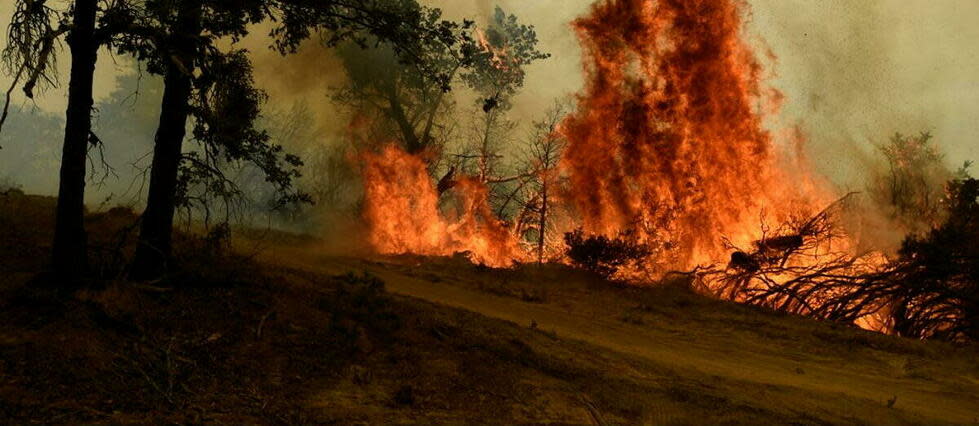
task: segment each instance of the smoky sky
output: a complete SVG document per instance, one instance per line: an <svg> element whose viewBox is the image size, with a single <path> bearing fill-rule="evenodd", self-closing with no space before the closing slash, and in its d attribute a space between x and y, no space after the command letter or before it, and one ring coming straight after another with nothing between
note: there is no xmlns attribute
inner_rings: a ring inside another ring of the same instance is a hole
<svg viewBox="0 0 979 426"><path fill-rule="evenodd" d="M768 84L782 91L786 97L781 114L769 120L771 127L799 125L808 136L808 154L818 170L842 186L859 187L859 172L870 161L873 143L883 142L894 132L911 133L931 130L952 167L971 159L979 159L979 44L979 25L979 2L968 0L750 0L745 33L768 67ZM497 5L536 27L543 51L553 54L551 59L529 66L525 89L515 101L516 118L526 123L541 116L555 99L576 93L582 85L581 52L569 22L588 11L591 0L426 0L429 5L444 9L447 18L485 20ZM269 50L264 28L241 43L254 53L257 82L269 91L271 107L283 108L300 100L310 105L326 133L344 125L329 104L325 91L344 82L336 60L327 52L308 47L295 57L282 58ZM116 75L133 70L128 59L102 52L97 69L96 100L107 97L116 87ZM34 103L15 97L13 104L61 114L65 107L66 80L61 87L47 92ZM0 1L0 22L7 22L12 11L12 1ZM61 70L67 79L68 52L62 51ZM762 53L769 48L777 59L771 61ZM0 77L0 84L9 85L9 78Z"/></svg>

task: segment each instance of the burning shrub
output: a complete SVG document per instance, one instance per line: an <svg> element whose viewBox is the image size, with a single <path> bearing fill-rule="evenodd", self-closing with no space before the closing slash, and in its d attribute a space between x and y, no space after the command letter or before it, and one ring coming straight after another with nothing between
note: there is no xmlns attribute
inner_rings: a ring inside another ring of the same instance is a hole
<svg viewBox="0 0 979 426"><path fill-rule="evenodd" d="M914 338L934 338L957 341L976 341L979 337L979 247L975 243L979 238L979 180L965 177L949 183L943 204L945 220L926 234L909 236L904 242L897 259L888 262L879 256L851 254L845 250L827 250L833 237L830 210L826 210L805 223L811 225L792 229L796 231L755 242L755 250L733 252L731 261L723 271L705 269L699 276L718 296L780 311L862 326Z"/></svg>
<svg viewBox="0 0 979 426"><path fill-rule="evenodd" d="M597 274L607 279L614 277L621 267L636 266L651 254L649 247L638 241L634 232L630 231L622 232L615 238L610 238L604 235L595 235L585 236L584 231L580 228L565 234L565 241L568 248L566 253L572 264L578 267Z"/></svg>
<svg viewBox="0 0 979 426"><path fill-rule="evenodd" d="M814 216L789 221L771 232L763 226L762 238L754 242L752 249L740 249L728 243L733 252L729 263L721 270L710 267L698 271L700 280L707 290L722 298L766 307L777 311L811 316L818 318L851 323L882 308L882 302L856 294L855 290L864 284L876 285L880 281L879 258L873 255L861 256L851 253L845 237L837 225L839 212L843 209L851 194L835 202Z"/></svg>

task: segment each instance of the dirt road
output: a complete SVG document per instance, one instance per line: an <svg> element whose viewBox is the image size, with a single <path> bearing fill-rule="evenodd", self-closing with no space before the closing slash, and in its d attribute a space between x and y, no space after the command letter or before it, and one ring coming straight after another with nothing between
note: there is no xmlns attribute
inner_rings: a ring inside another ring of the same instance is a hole
<svg viewBox="0 0 979 426"><path fill-rule="evenodd" d="M573 339L621 353L633 355L681 373L743 382L746 392L757 392L761 398L772 398L775 404L794 404L785 394L801 391L806 404L825 409L828 405L845 417L866 420L868 411L885 410L891 405L915 414L925 423L979 423L979 382L973 369L943 377L918 377L907 372L908 357L897 356L880 359L854 361L842 357L809 355L805 346L796 352L785 353L778 347L755 341L745 341L742 337L700 332L686 333L654 326L632 324L552 303L529 303L508 297L502 297L440 280L433 281L393 268L356 259L322 256L298 249L293 253L279 251L268 258L269 262L318 273L332 274L364 270L382 278L393 293L465 310L527 326L533 323L540 329L553 332L562 339Z"/></svg>

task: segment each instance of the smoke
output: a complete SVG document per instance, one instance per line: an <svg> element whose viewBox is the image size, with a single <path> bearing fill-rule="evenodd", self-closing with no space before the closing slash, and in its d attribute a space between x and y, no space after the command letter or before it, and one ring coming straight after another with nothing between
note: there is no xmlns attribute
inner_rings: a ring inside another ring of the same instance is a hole
<svg viewBox="0 0 979 426"><path fill-rule="evenodd" d="M329 100L330 88L342 87L346 81L341 62L334 52L322 46L319 39L313 38L301 45L296 53L284 55L269 47L274 43L269 34L272 25L262 24L252 28L248 36L233 47L248 49L253 64L256 84L268 93L268 102L266 107L274 112L287 111L301 104L311 115L311 124L315 126L314 133L321 138L329 138L340 132L345 124L340 112Z"/></svg>
<svg viewBox="0 0 979 426"><path fill-rule="evenodd" d="M979 74L979 52L972 47L979 34L972 18L979 12L979 3L917 0L886 2L835 0L816 2L805 0L748 0L752 13L745 30L760 52L767 48L777 59L766 64L767 71L774 76L766 82L786 94L782 112L770 125L776 130L798 124L807 136L807 154L819 172L831 178L837 185L856 190L863 188L866 177L863 171L877 159L872 145L885 142L895 132L911 134L930 129L937 143L948 155L949 166L955 168L967 159L979 159L979 147L973 136L979 134L979 121L976 116L979 103L979 87L972 76ZM537 28L542 49L555 56L529 67L526 88L515 101L517 115L527 119L542 115L554 99L580 91L583 86L581 48L569 22L587 13L592 0L430 0L425 3L442 8L450 19L477 18L497 5Z"/></svg>
<svg viewBox="0 0 979 426"><path fill-rule="evenodd" d="M842 186L859 190L866 177L864 172L877 162L872 145L883 143L895 132L910 133L931 130L936 135L937 143L948 151L951 163L957 164L977 154L968 142L978 129L962 130L975 110L975 101L949 95L948 91L962 78L963 65L969 64L973 71L978 63L973 56L961 54L969 49L960 44L958 52L948 42L961 39L945 26L957 26L963 19L954 17L962 8L979 10L975 5L958 4L954 7L932 2L911 1L901 2L899 7L889 3L834 0L819 3L796 0L753 0L752 30L765 39L777 57L777 77L770 82L787 95L782 120L799 122L809 138L809 154L820 171ZM971 24L958 29L972 33Z"/></svg>
<svg viewBox="0 0 979 426"><path fill-rule="evenodd" d="M883 2L836 0L749 0L753 14L744 29L757 44L763 39L777 59L767 66L778 75L767 82L785 93L783 112L773 128L799 124L808 138L807 153L817 169L841 186L858 191L864 187L864 172L874 161L873 143L883 143L894 131L911 134L930 129L952 169L965 160L979 158L979 147L973 136L979 133L979 86L973 77L979 74L979 52L972 47L979 34L973 18L979 10L979 3L918 0ZM554 57L528 66L525 88L514 101L513 115L525 124L543 115L556 99L581 91L584 80L581 72L582 52L569 23L587 12L592 0L422 0L427 5L444 9L446 19L485 21L497 5L537 29L541 50L552 53ZM328 89L346 83L338 58L312 40L295 55L284 57L269 49L268 25L255 27L250 36L238 44L251 50L258 84L269 92L269 111L288 111L299 102L309 109L318 136L308 143L332 144L346 128L347 120L328 100ZM104 100L117 89L117 75L132 72L131 60L102 51L97 68L96 101ZM64 115L65 84L30 103L17 93L13 105L28 110L35 106L44 114ZM46 191L11 167L0 172L41 192L53 193L57 187L45 182ZM27 140L7 140L3 149L19 149L46 145ZM0 2L0 22L8 22L13 2ZM67 51L62 51L61 76L67 76ZM0 76L3 87L10 82L6 76ZM153 128L144 129L151 138Z"/></svg>

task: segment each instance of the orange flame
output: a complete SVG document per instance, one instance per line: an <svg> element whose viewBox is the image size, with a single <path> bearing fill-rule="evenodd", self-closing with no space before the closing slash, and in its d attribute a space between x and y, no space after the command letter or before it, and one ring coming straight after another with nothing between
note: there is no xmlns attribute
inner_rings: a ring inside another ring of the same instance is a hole
<svg viewBox="0 0 979 426"><path fill-rule="evenodd" d="M467 252L472 261L498 267L510 266L515 261L524 257L516 240L492 213L488 203L488 190L485 185L471 179L461 178L452 190L459 199L455 217L447 217L439 207L439 194L421 157L409 154L394 145L388 145L376 153L362 153L365 205L363 214L369 230L368 241L379 253L392 254L452 255L458 252Z"/></svg>
<svg viewBox="0 0 979 426"><path fill-rule="evenodd" d="M502 71L509 71L511 67L509 63L508 53L505 45L503 46L494 46L487 36L486 32L480 29L476 29L474 33L477 43L484 52L490 55L490 62L494 68L496 68Z"/></svg>
<svg viewBox="0 0 979 426"><path fill-rule="evenodd" d="M770 132L763 127L764 112L777 111L782 94L761 85L762 67L747 44L741 40L744 0L603 0L593 6L591 14L574 22L585 52L586 87L578 99L577 111L565 118L558 131L569 141L561 163L569 182L567 192L554 197L572 209L587 232L611 235L633 229L642 241L657 248L651 260L663 270L724 261L728 253L723 239L743 247L762 237L759 220L783 221L810 213L834 199L831 193L818 184L799 158L790 174ZM486 185L462 178L455 190L460 205L452 219L439 210L439 197L422 159L390 146L375 154L365 155L366 215L372 244L382 253L450 254L468 250L474 260L493 265L507 265L526 256L517 240L494 216L488 205ZM497 55L483 33L476 32L482 46ZM799 134L787 138L798 148L804 140Z"/></svg>
<svg viewBox="0 0 979 426"><path fill-rule="evenodd" d="M593 6L591 15L573 23L585 50L587 86L578 99L578 111L566 119L561 128L569 143L563 163L571 182L570 198L588 232L610 234L634 227L648 240L666 241L673 249L672 258L658 260L682 268L723 256L722 235L743 243L757 237L758 219L762 212L778 218L790 213L788 201L802 199L802 194L779 172L772 135L764 129L761 109L777 109L778 93L761 86L762 68L749 47L741 40L743 0L605 0Z"/></svg>

